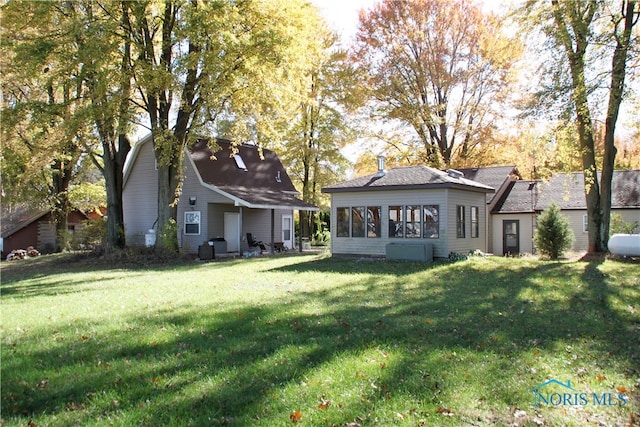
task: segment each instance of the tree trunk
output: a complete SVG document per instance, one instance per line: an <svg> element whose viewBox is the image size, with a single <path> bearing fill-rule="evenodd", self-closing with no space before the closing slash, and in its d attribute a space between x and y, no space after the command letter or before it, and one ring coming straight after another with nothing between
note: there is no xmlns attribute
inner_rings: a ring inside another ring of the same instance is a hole
<svg viewBox="0 0 640 427"><path fill-rule="evenodd" d="M124 224L123 207L123 181L124 163L127 155L131 148L130 143L126 135L119 135L118 148L117 152L111 155L103 145L104 152L103 157L103 174L105 179L105 183L107 196L107 234L106 251L110 252L116 249L123 249L126 245Z"/></svg>
<svg viewBox="0 0 640 427"><path fill-rule="evenodd" d="M616 30L616 47L613 53L611 83L605 127L604 148L604 154L601 181L601 190L602 226L600 238L605 252L608 248L608 241L610 226L611 200L611 190L613 173L615 166L615 159L617 152L615 145L615 129L623 94L626 72L626 62L632 29L635 24L634 17L636 2L631 0L626 3L622 0L624 25L622 34L618 35Z"/></svg>

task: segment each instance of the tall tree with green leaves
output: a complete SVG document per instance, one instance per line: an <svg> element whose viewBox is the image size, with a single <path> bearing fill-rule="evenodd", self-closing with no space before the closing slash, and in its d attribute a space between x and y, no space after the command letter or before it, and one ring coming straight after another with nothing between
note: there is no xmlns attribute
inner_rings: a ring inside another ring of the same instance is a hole
<svg viewBox="0 0 640 427"><path fill-rule="evenodd" d="M309 28L317 37L309 39L310 46L307 50L307 66L298 76L301 89L299 107L292 112L282 142L281 157L295 183L301 188L303 201L322 206L320 188L343 178L349 161L341 154L341 148L355 140L355 133L349 124L346 115L352 103L350 93L355 84L355 75L348 62L346 51L338 47L338 37L325 29L322 22L318 21ZM313 231L314 217L313 212L301 212L302 235L308 238Z"/></svg>
<svg viewBox="0 0 640 427"><path fill-rule="evenodd" d="M158 239L157 245L175 246L175 237L166 232L175 223L182 179L184 150L197 137L199 132L214 125L219 118L237 117L233 135L247 135L241 131L253 130L259 133L270 127L261 118L261 113L277 110L279 105L289 101L278 97L285 97L288 91L282 89L291 79L288 72L296 60L304 57L303 51L298 49L300 32L304 25L304 17L315 9L301 0L252 0L203 2L195 0L184 1L166 0L130 3L131 18L132 54L135 59L133 70L135 77L134 89L149 121L158 168L158 236L168 236L169 242ZM244 119L248 111L252 111L253 123Z"/></svg>
<svg viewBox="0 0 640 427"><path fill-rule="evenodd" d="M123 166L130 147L128 136L133 116L131 105L131 67L129 15L129 2L110 2L80 1L59 3L14 1L4 5L5 21L12 30L10 41L6 46L11 56L11 68L16 70L12 76L22 76L22 80L10 80L22 87L35 87L24 78L28 76L35 82L42 81L54 70L59 74L68 75L70 80L48 79L46 91L51 104L57 93L68 93L68 87L74 88L74 94L62 97L68 112L62 123L56 123L55 128L73 126L71 130L77 134L58 135L63 145L44 147L38 144L38 149L44 148L52 155L68 157L64 143L70 144L78 139L76 135L84 135L84 140L74 145L75 161L82 155L88 155L105 177L107 201L107 250L125 247L122 196ZM50 126L45 116L31 114L15 117L23 128L29 122L32 127L44 129ZM22 100L17 100L14 107L27 112L30 104ZM65 165L72 171L78 166L68 160ZM62 216L58 220L63 231L67 229ZM66 175L66 186L70 184L71 172ZM17 16L25 16L31 19L12 19ZM68 192L60 190L62 196ZM21 93L34 93L26 90Z"/></svg>
<svg viewBox="0 0 640 427"><path fill-rule="evenodd" d="M460 0L425 0L405 1L383 0L368 11L361 11L359 27L353 53L354 63L368 71L368 77L364 82L373 104L375 114L389 121L397 120L413 128L419 142L412 150L421 154L420 160L437 166L449 166L457 157L465 159L484 142L484 135L500 115L500 106L510 81L510 71L519 51L517 42L505 36L499 18L485 13L472 2Z"/></svg>
<svg viewBox="0 0 640 427"><path fill-rule="evenodd" d="M66 19L67 3L9 2L2 6L2 44L3 78L2 83L4 110L2 117L3 151L3 170L11 173L4 174L3 191L11 194L8 200L29 198L33 203L51 209L56 229L57 241L55 249L60 250L68 247L67 219L71 206L69 198L69 187L76 172L78 163L86 147L96 143L87 126L87 101L84 95L85 86L82 77L82 67L68 51L69 47L70 21ZM14 182L10 189L6 186L7 182Z"/></svg>
<svg viewBox="0 0 640 427"><path fill-rule="evenodd" d="M603 252L607 250L611 203L611 184L617 149L615 145L615 131L624 92L628 63L633 57L637 57L639 37L638 32L634 30L640 16L640 4L634 0L531 0L524 6L524 16L531 22L536 22L543 30L553 50L549 56L551 67L547 67L553 86L542 93L545 97L554 99L569 95L570 103L564 105L574 114L578 135L582 167L585 178L585 193L588 215L589 252ZM607 108L603 115L605 124L603 160L598 168L594 124L599 117L596 106L605 96ZM601 177L597 177L600 169Z"/></svg>

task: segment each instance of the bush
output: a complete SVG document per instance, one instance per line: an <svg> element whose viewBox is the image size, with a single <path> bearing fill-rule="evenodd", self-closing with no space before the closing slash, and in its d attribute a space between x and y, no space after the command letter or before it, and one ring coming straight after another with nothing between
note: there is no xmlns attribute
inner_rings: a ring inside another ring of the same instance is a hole
<svg viewBox="0 0 640 427"><path fill-rule="evenodd" d="M637 233L640 226L638 221L625 222L623 218L620 214L616 213L612 213L610 217L610 230L609 237L615 234L632 234Z"/></svg>
<svg viewBox="0 0 640 427"><path fill-rule="evenodd" d="M550 207L543 211L538 218L538 226L534 238L534 242L537 249L542 255L554 260L559 258L567 250L571 247L574 237L569 225L569 220L561 213L560 209L554 202Z"/></svg>

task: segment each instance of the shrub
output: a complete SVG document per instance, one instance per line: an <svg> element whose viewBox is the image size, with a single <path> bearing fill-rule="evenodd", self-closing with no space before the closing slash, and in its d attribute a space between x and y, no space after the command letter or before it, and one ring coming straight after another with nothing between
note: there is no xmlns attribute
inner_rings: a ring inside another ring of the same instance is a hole
<svg viewBox="0 0 640 427"><path fill-rule="evenodd" d="M569 225L569 221L565 216L561 214L560 208L553 202L550 207L543 211L538 218L538 226L534 238L534 242L537 249L542 255L554 260L559 258L563 253L571 247L574 237Z"/></svg>
<svg viewBox="0 0 640 427"><path fill-rule="evenodd" d="M623 218L620 214L616 213L612 213L610 217L610 230L609 237L615 234L633 234L637 232L640 227L638 221L625 222Z"/></svg>

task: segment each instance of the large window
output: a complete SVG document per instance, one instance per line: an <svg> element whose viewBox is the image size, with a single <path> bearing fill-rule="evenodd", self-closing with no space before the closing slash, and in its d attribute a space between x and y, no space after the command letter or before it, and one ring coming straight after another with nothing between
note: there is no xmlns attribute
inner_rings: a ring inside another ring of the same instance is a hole
<svg viewBox="0 0 640 427"><path fill-rule="evenodd" d="M465 207L460 205L456 205L456 234L457 238L465 238Z"/></svg>
<svg viewBox="0 0 640 427"><path fill-rule="evenodd" d="M352 207L352 237L365 237L365 207Z"/></svg>
<svg viewBox="0 0 640 427"><path fill-rule="evenodd" d="M373 237L371 238L381 237L381 207L367 207L367 237Z"/></svg>
<svg viewBox="0 0 640 427"><path fill-rule="evenodd" d="M439 239L439 205L408 205L406 206L389 206L389 237L402 238L402 237L411 238L422 238Z"/></svg>
<svg viewBox="0 0 640 427"><path fill-rule="evenodd" d="M360 207L341 207L337 208L337 237L368 237L372 238L381 237L381 207L362 206Z"/></svg>
<svg viewBox="0 0 640 427"><path fill-rule="evenodd" d="M404 237L403 212L403 206L389 206L389 237Z"/></svg>
<svg viewBox="0 0 640 427"><path fill-rule="evenodd" d="M185 235L200 235L201 212L199 211L186 211L185 214Z"/></svg>
<svg viewBox="0 0 640 427"><path fill-rule="evenodd" d="M349 218L350 220L349 208L344 207L337 207L337 237L349 237L350 233L349 232L350 223Z"/></svg>
<svg viewBox="0 0 640 427"><path fill-rule="evenodd" d="M470 207L471 221L471 238L475 238L479 237L479 208L475 206Z"/></svg>
<svg viewBox="0 0 640 427"><path fill-rule="evenodd" d="M439 205L425 205L423 208L424 215L423 238L439 239Z"/></svg>
<svg viewBox="0 0 640 427"><path fill-rule="evenodd" d="M406 225L405 237L410 238L419 238L422 236L421 219L421 206L417 206L406 206L405 210L406 218L405 227Z"/></svg>

